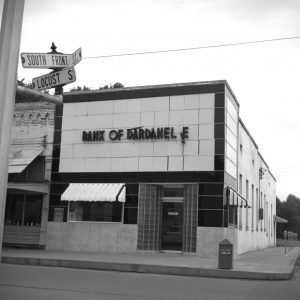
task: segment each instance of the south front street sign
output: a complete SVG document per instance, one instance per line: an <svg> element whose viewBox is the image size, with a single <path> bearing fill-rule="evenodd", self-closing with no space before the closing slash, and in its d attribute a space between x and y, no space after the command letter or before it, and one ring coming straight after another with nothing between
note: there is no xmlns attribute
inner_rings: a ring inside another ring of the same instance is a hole
<svg viewBox="0 0 300 300"><path fill-rule="evenodd" d="M55 72L54 72L38 77L32 79L33 87L33 89L38 91L45 90L58 86L70 83L76 81L76 76L75 72L74 67L66 69L65 69Z"/></svg>
<svg viewBox="0 0 300 300"><path fill-rule="evenodd" d="M79 48L72 54L47 53L21 53L21 57L22 65L25 68L51 68L55 69L64 68L70 68L80 62L82 58L82 53L81 48Z"/></svg>

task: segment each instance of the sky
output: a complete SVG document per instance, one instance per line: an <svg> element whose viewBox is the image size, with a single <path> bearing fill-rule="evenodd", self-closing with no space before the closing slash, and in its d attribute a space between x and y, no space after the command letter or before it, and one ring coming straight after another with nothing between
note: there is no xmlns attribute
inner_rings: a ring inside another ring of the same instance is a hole
<svg viewBox="0 0 300 300"><path fill-rule="evenodd" d="M260 152L268 164L277 181L277 196L284 201L289 193L300 197L300 94L298 90L300 76L300 38L281 41L187 51L102 58L90 58L96 56L193 47L300 36L300 0L218 0L122 0L25 0L25 4L20 52L49 52L52 41L57 45L57 51L69 54L82 47L83 60L75 67L77 81L64 87L64 92L73 87L85 85L93 89L118 82L122 83L127 87L132 86L216 80L227 80L240 104L240 116L259 147ZM30 82L32 78L48 73L48 70L34 69L24 69L19 62L18 78ZM0 0L1 11L4 0Z"/></svg>

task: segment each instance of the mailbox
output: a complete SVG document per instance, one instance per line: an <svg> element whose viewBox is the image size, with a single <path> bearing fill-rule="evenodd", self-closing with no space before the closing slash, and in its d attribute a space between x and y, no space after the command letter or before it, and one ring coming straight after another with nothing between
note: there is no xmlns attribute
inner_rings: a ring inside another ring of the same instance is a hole
<svg viewBox="0 0 300 300"><path fill-rule="evenodd" d="M232 269L233 267L233 244L231 243L226 239L224 239L219 245L219 261L218 259L219 265L219 269Z"/></svg>

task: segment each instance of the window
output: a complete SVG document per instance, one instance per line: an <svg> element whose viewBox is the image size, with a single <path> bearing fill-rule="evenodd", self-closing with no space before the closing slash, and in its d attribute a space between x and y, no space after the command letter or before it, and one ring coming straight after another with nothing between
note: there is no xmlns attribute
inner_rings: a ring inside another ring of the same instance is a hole
<svg viewBox="0 0 300 300"><path fill-rule="evenodd" d="M123 204L117 201L111 202L99 202L77 201L69 201L69 210L68 221L89 221L102 222L100 221L107 222L122 222L122 212Z"/></svg>
<svg viewBox="0 0 300 300"><path fill-rule="evenodd" d="M223 195L223 191L224 187L223 184L217 184L211 183L213 184L205 183L203 184L199 184L199 195Z"/></svg>
<svg viewBox="0 0 300 300"><path fill-rule="evenodd" d="M271 204L270 218L271 226L270 224L271 229L270 227L271 231L271 237L273 234L273 226L272 219L271 219L273 215L273 205Z"/></svg>
<svg viewBox="0 0 300 300"><path fill-rule="evenodd" d="M239 229L242 229L242 209L239 205L239 215L238 217ZM242 186L242 174L240 174L239 177L239 193L241 196L243 191ZM241 199L238 200L242 201Z"/></svg>
<svg viewBox="0 0 300 300"><path fill-rule="evenodd" d="M237 217L238 217L237 211L238 205L238 197L236 193L232 191L231 192L230 198L229 213L229 224L235 227L237 227L238 221Z"/></svg>
<svg viewBox="0 0 300 300"><path fill-rule="evenodd" d="M138 206L138 195L126 195L126 201L124 207L124 224L137 224Z"/></svg>
<svg viewBox="0 0 300 300"><path fill-rule="evenodd" d="M259 193L257 188L256 190L256 230L258 230L259 214Z"/></svg>
<svg viewBox="0 0 300 300"><path fill-rule="evenodd" d="M246 210L246 230L250 229L249 228L249 210L247 205ZM249 205L249 182L250 181L246 180L246 199Z"/></svg>
<svg viewBox="0 0 300 300"><path fill-rule="evenodd" d="M139 185L137 184L126 184L126 200L124 204L124 224L137 224L138 212L138 203Z"/></svg>
<svg viewBox="0 0 300 300"><path fill-rule="evenodd" d="M252 183L251 192L251 207L252 205L251 212L251 229L254 230L254 211L255 207L254 198L254 186Z"/></svg>
<svg viewBox="0 0 300 300"><path fill-rule="evenodd" d="M163 192L163 197L183 197L184 195L183 196L184 189L181 187L164 187Z"/></svg>
<svg viewBox="0 0 300 300"><path fill-rule="evenodd" d="M223 209L223 196L199 196L198 199L198 209Z"/></svg>
<svg viewBox="0 0 300 300"><path fill-rule="evenodd" d="M242 174L240 174L239 177L239 194L241 194L241 196L243 191L242 186Z"/></svg>
<svg viewBox="0 0 300 300"><path fill-rule="evenodd" d="M215 136L213 137L218 138L224 138L224 123L217 123L219 124L215 124L214 127L214 134Z"/></svg>
<svg viewBox="0 0 300 300"><path fill-rule="evenodd" d="M262 191L260 194L260 202L259 200L260 205L259 207L261 210L262 206L262 200L263 202L262 197ZM260 218L261 222L260 221L261 225L260 228L261 226L261 232L262 230L262 221ZM263 210L262 209L262 211L263 211Z"/></svg>
<svg viewBox="0 0 300 300"><path fill-rule="evenodd" d="M41 222L41 216L43 197L40 195L8 195L7 198L5 214L5 224L8 225L31 226L40 226Z"/></svg>
<svg viewBox="0 0 300 300"><path fill-rule="evenodd" d="M267 223L267 208L266 195L264 194L263 202L264 212L264 231L266 231Z"/></svg>
<svg viewBox="0 0 300 300"><path fill-rule="evenodd" d="M224 206L223 199L223 194L224 186L223 184L207 183L200 183L198 187L199 187L198 192L198 226L211 227L222 227L223 219L223 210ZM227 222L227 217L226 220Z"/></svg>
<svg viewBox="0 0 300 300"><path fill-rule="evenodd" d="M198 210L198 226L211 227L222 227L223 210Z"/></svg>

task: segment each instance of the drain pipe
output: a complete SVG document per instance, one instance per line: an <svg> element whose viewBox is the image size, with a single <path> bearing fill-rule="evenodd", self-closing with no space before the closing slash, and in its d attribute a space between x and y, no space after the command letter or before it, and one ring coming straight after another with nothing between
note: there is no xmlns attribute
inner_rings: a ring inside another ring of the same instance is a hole
<svg viewBox="0 0 300 300"><path fill-rule="evenodd" d="M17 95L30 97L30 100L34 102L41 101L49 102L55 104L62 104L63 102L63 96L61 95L52 95L44 93L39 92L22 86L17 85L16 92Z"/></svg>

